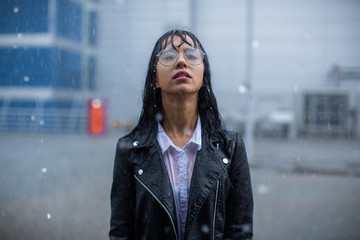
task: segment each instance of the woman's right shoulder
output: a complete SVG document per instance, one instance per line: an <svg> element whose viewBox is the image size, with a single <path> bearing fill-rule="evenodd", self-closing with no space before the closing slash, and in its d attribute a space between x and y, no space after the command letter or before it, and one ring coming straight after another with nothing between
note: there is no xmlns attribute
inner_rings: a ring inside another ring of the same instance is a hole
<svg viewBox="0 0 360 240"><path fill-rule="evenodd" d="M134 143L136 146L136 140L135 140L137 135L136 131L133 131L119 138L117 142L117 150L119 150L124 151L129 150L134 147Z"/></svg>

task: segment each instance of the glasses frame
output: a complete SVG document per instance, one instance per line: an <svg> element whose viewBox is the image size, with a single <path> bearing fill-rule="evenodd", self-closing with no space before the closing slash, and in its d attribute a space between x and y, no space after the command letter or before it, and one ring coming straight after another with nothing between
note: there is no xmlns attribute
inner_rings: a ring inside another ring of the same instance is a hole
<svg viewBox="0 0 360 240"><path fill-rule="evenodd" d="M206 55L201 49L197 48L188 48L188 49L184 51L184 58L187 63L193 66L197 66L201 64L203 62L204 58ZM161 64L165 66L171 66L175 64L178 60L179 58L179 54L176 50L172 49L164 49L160 51L156 56ZM186 52L190 50L198 50L201 54L201 61L197 64L193 64L188 61L186 56ZM160 57L165 51L169 51L177 53L176 54L176 59L173 64L168 64L168 65L163 63L160 59Z"/></svg>

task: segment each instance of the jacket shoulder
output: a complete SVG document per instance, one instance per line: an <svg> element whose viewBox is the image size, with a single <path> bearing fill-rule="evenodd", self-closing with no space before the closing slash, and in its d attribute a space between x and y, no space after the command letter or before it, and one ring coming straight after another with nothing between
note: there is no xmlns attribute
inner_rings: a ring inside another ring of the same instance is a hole
<svg viewBox="0 0 360 240"><path fill-rule="evenodd" d="M242 135L238 132L234 131L225 131L225 134L227 142L234 142L236 144L243 144L243 139Z"/></svg>
<svg viewBox="0 0 360 240"><path fill-rule="evenodd" d="M235 140L239 137L241 137L240 133L235 131L225 131L225 136L226 136L228 140Z"/></svg>
<svg viewBox="0 0 360 240"><path fill-rule="evenodd" d="M225 134L227 142L227 147L226 147L228 155L229 155L231 159L234 155L234 152L236 149L241 150L245 150L244 142L242 136L239 132L233 131L225 131Z"/></svg>
<svg viewBox="0 0 360 240"><path fill-rule="evenodd" d="M122 137L118 140L118 148L125 150L141 148L153 146L157 145L156 144L156 134L152 134L143 133L136 128L133 131L126 135ZM156 131L152 131L154 132L156 133Z"/></svg>
<svg viewBox="0 0 360 240"><path fill-rule="evenodd" d="M136 138L136 133L133 131L119 138L117 144L117 149L120 150L125 151L130 149L136 146L137 145Z"/></svg>

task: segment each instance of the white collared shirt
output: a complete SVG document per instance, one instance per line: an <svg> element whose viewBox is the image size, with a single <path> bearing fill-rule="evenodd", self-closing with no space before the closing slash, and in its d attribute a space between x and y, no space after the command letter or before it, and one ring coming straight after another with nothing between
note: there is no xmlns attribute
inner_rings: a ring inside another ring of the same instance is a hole
<svg viewBox="0 0 360 240"><path fill-rule="evenodd" d="M189 192L191 179L194 165L197 153L201 148L201 125L200 116L198 116L196 127L190 140L185 145L183 148L176 146L167 135L159 122L158 124L157 141L158 141L171 184L172 185L177 215L178 227L179 233L178 231L179 240L183 240L184 236L187 213Z"/></svg>

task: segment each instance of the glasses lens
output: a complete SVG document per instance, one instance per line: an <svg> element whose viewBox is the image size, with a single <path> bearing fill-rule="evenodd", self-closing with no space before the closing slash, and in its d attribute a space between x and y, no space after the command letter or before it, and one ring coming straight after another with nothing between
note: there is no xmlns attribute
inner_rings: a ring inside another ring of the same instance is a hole
<svg viewBox="0 0 360 240"><path fill-rule="evenodd" d="M200 65L203 60L204 55L200 49L189 49L185 51L185 58L189 64L194 65Z"/></svg>
<svg viewBox="0 0 360 240"><path fill-rule="evenodd" d="M172 65L177 61L177 57L178 55L176 51L169 49L171 50L164 50L160 53L159 58L159 59L162 64L167 66Z"/></svg>

